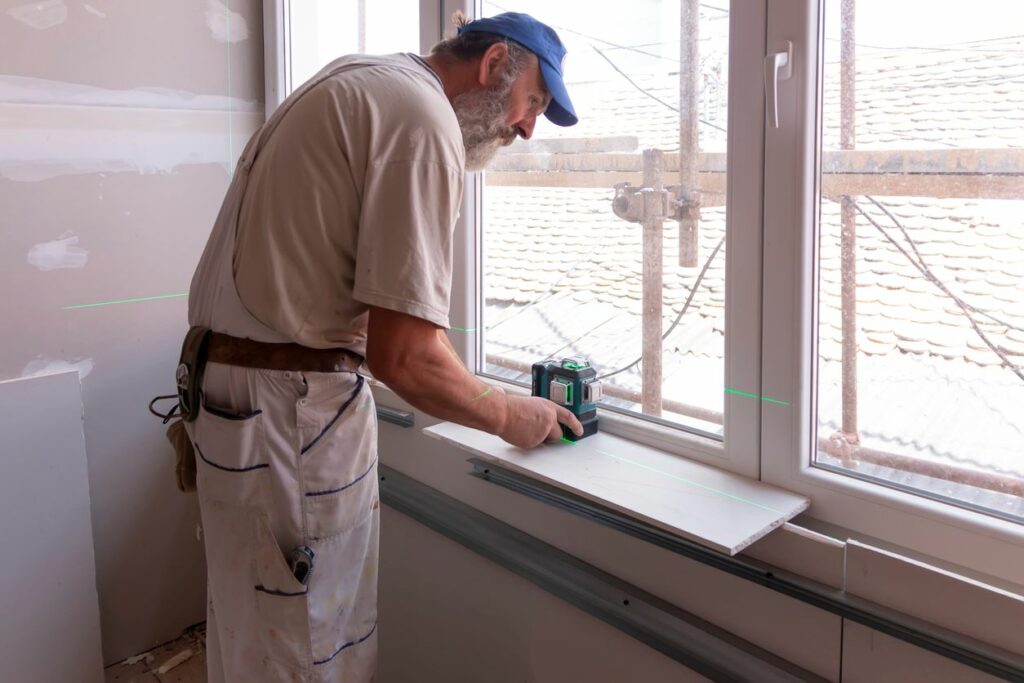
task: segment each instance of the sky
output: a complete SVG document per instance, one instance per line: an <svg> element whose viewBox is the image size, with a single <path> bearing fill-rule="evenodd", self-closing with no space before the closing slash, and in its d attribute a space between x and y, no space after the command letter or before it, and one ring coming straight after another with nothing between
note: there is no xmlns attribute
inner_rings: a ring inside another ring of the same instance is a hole
<svg viewBox="0 0 1024 683"><path fill-rule="evenodd" d="M484 0L483 12L488 15L510 10L527 12L557 28L569 50L566 68L568 80L616 78L608 59L629 74L674 71L678 68L680 0ZM964 42L1024 35L1024 0L856 0L858 54L903 48L947 46ZM300 83L333 58L359 50L356 26L357 0L306 0L292 5L293 36L303 36L293 43L293 81ZM419 0L367 0L367 53L419 51ZM716 50L726 48L729 0L702 0L702 37L714 39ZM831 53L838 41L840 0L825 0L826 34ZM750 0L734 0L737 7Z"/></svg>

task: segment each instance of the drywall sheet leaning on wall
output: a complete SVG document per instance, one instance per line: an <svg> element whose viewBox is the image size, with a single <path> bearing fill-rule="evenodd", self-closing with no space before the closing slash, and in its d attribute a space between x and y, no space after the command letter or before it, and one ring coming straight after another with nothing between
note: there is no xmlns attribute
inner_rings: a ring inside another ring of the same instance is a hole
<svg viewBox="0 0 1024 683"><path fill-rule="evenodd" d="M175 366L186 326L187 288L243 147L263 119L262 0L87 0L10 0L0 10L0 293L0 380L78 369L81 375L104 659L109 664L177 637L184 628L205 618L205 572L195 496L180 494L174 485L173 458L161 423L145 410L152 396L173 393Z"/></svg>
<svg viewBox="0 0 1024 683"><path fill-rule="evenodd" d="M0 596L0 681L73 681L91 683L103 681L99 615L82 410L81 385L77 370L58 374L0 382L0 538L0 581L4 587Z"/></svg>

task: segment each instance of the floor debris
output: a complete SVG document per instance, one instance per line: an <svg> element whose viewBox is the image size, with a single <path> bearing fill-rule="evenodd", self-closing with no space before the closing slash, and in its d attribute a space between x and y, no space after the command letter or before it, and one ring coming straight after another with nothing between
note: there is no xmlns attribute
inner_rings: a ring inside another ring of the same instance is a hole
<svg viewBox="0 0 1024 683"><path fill-rule="evenodd" d="M105 669L105 683L206 683L205 624L200 623L185 630L179 638L109 666Z"/></svg>
<svg viewBox="0 0 1024 683"><path fill-rule="evenodd" d="M191 647L175 655L166 661L155 670L156 675L161 675L165 674L194 656Z"/></svg>

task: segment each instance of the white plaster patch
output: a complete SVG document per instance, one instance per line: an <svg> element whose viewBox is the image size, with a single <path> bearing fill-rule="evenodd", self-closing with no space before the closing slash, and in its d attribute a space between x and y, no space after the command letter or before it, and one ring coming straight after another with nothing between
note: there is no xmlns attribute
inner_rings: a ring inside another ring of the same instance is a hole
<svg viewBox="0 0 1024 683"><path fill-rule="evenodd" d="M81 379L84 379L90 374L94 367L94 362L90 357L73 363L62 360L57 360L37 359L29 362L22 371L21 377L31 377L54 374L71 370L77 370Z"/></svg>
<svg viewBox="0 0 1024 683"><path fill-rule="evenodd" d="M58 239L33 245L28 252L27 260L29 264L42 271L47 271L59 269L72 269L83 268L88 260L88 251L77 246L79 238L70 233L66 233Z"/></svg>
<svg viewBox="0 0 1024 683"><path fill-rule="evenodd" d="M10 8L7 13L19 22L38 30L44 30L60 24L66 21L68 14L68 8L63 0L44 0Z"/></svg>
<svg viewBox="0 0 1024 683"><path fill-rule="evenodd" d="M227 171L234 161L224 153L234 141L236 154L246 139L264 122L262 102L159 88L115 90L73 83L0 74L0 177L19 182L36 182L62 176L96 173L166 173L184 165L216 163ZM39 107L33 105L65 105Z"/></svg>
<svg viewBox="0 0 1024 683"><path fill-rule="evenodd" d="M228 6L218 0L207 0L206 21L214 38L220 42L229 43L236 43L248 39L247 23L241 15L229 10Z"/></svg>
<svg viewBox="0 0 1024 683"><path fill-rule="evenodd" d="M6 104L63 105L73 106L80 105L95 107L118 107L144 109L178 109L190 111L202 110L263 113L263 103L234 97L200 94L179 90L155 87L134 88L127 90L116 90L78 83L4 74L0 74L0 102Z"/></svg>
<svg viewBox="0 0 1024 683"><path fill-rule="evenodd" d="M105 13L89 4L84 4L83 6L85 10L94 15L100 18L106 18L106 13Z"/></svg>

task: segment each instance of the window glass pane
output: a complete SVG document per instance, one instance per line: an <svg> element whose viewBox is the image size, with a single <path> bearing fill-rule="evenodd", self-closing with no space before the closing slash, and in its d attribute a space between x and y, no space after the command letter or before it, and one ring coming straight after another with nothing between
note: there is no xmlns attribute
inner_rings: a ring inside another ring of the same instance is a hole
<svg viewBox="0 0 1024 683"><path fill-rule="evenodd" d="M529 386L531 363L550 358L584 355L606 379L603 404L721 436L724 385L725 162L727 103L728 1L680 0L524 2L482 3L485 16L508 10L527 12L556 28L568 50L564 75L581 123L562 129L541 118L530 141L520 140L497 155L485 176L483 196L483 371ZM665 189L643 215L645 162L648 187ZM680 222L676 199L690 200ZM616 183L631 184L616 197Z"/></svg>
<svg viewBox="0 0 1024 683"><path fill-rule="evenodd" d="M918 0L895 3L884 0L827 0L825 32L821 207L819 240L818 411L817 464L1005 516L1024 519L1024 301L1024 43L1024 4L1010 0Z"/></svg>
<svg viewBox="0 0 1024 683"><path fill-rule="evenodd" d="M419 53L419 0L295 0L289 4L292 41L291 62L293 88L299 86L326 64L343 55L359 53L384 54L409 51Z"/></svg>

